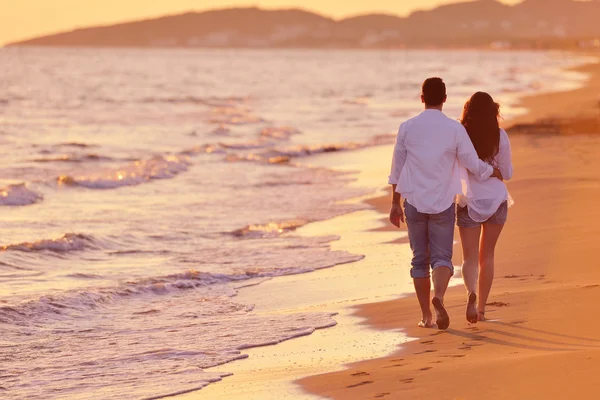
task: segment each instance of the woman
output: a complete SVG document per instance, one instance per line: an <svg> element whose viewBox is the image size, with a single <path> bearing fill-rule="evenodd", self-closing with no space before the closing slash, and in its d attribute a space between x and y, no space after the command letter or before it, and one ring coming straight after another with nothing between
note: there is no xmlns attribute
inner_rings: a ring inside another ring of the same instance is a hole
<svg viewBox="0 0 600 400"><path fill-rule="evenodd" d="M466 315L469 322L485 321L485 308L494 278L494 253L497 242L507 218L507 209L513 203L505 185L500 179L489 179L481 182L469 173L468 175L465 195L459 198L457 210L457 223L459 227L463 252L463 260L462 272L465 285L468 292L468 301ZM476 92L465 105L461 122L467 131L480 159L489 163L500 170L505 180L511 179L513 172L510 143L507 133L499 127L499 106L488 93Z"/></svg>

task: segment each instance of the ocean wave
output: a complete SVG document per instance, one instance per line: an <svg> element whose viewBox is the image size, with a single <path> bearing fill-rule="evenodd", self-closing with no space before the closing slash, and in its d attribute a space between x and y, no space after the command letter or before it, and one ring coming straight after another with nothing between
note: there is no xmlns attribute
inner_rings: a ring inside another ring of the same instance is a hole
<svg viewBox="0 0 600 400"><path fill-rule="evenodd" d="M209 123L221 125L235 125L233 126L256 124L265 122L264 119L253 114L249 109L236 106L219 106L221 107L216 107L211 110L211 114L208 120Z"/></svg>
<svg viewBox="0 0 600 400"><path fill-rule="evenodd" d="M224 154L228 151L218 145L204 144L206 145L201 145L181 151L181 155L187 156L191 156L199 154Z"/></svg>
<svg viewBox="0 0 600 400"><path fill-rule="evenodd" d="M272 222L265 224L253 224L234 231L230 233L236 237L255 238L260 238L277 237L285 233L293 231L302 226L306 225L309 221L301 220L290 220L292 221L276 222Z"/></svg>
<svg viewBox="0 0 600 400"><path fill-rule="evenodd" d="M231 129L224 125L220 125L208 133L215 136L225 136L230 134L231 133Z"/></svg>
<svg viewBox="0 0 600 400"><path fill-rule="evenodd" d="M262 149L262 151L258 151L247 153L232 153L227 155L226 161L233 162L245 161L256 162L271 164L289 164L295 158L300 158L323 153L354 150L360 149L368 146L368 144L350 143L345 143L341 144L305 145ZM238 145L237 148L242 149L244 145ZM233 149L234 147L229 146L225 149ZM247 144L249 150L251 145Z"/></svg>
<svg viewBox="0 0 600 400"><path fill-rule="evenodd" d="M83 250L87 248L97 248L94 237L82 234L68 233L57 239L46 239L33 242L27 242L2 246L0 248L0 252L11 251L33 252L48 251L58 253L64 253Z"/></svg>
<svg viewBox="0 0 600 400"><path fill-rule="evenodd" d="M187 157L179 156L158 156L151 159L142 161L137 161L130 165L120 169L107 171L102 174L87 176L60 176L57 180L58 183L64 185L85 187L91 189L110 189L128 186L132 186L153 180L172 178L188 169L190 163Z"/></svg>
<svg viewBox="0 0 600 400"><path fill-rule="evenodd" d="M130 282L119 287L105 288L92 288L84 290L68 291L59 295L45 295L37 299L24 302L18 305L6 306L0 306L0 323L7 323L19 325L26 325L34 321L40 323L83 314L88 311L112 305L119 301L123 301L130 298L146 295L168 295L176 292L227 283L252 279L256 275L242 273L229 275L205 273L191 270L182 273ZM211 314L221 314L225 312L250 311L247 306L229 301L224 303L221 298L218 309L212 307L206 310ZM225 298L235 295L235 288L227 288L223 293ZM87 279L93 279L85 274ZM81 278L80 274L76 275Z"/></svg>
<svg viewBox="0 0 600 400"><path fill-rule="evenodd" d="M214 154L226 154L225 160L231 162L247 161L274 164L288 164L294 159L325 153L356 150L369 147L394 143L397 134L384 134L376 135L364 142L358 143L354 142L327 144L282 146L275 146L267 140L269 137L281 140L300 132L296 129L289 127L272 128L261 131L261 138L257 140L237 143L229 143L207 144L186 150L181 154L192 155L201 153Z"/></svg>
<svg viewBox="0 0 600 400"><path fill-rule="evenodd" d="M103 277L99 275L86 273L74 273L66 275L66 277L76 279L82 279L89 280L98 279L102 279Z"/></svg>
<svg viewBox="0 0 600 400"><path fill-rule="evenodd" d="M197 315L222 315L228 313L252 311L253 306L226 300L236 295L238 289L252 283L279 276L307 273L322 268L328 268L336 265L358 261L364 257L344 253L344 257L337 257L322 264L318 267L303 266L251 268L223 274L198 271L194 269L160 277L146 278L128 282L116 287L102 288L89 288L84 290L68 291L58 295L45 295L37 299L10 306L0 306L0 322L18 325L27 325L35 321L36 323L49 322L68 317L73 317L103 307L107 307L123 301L141 296L166 296L189 290L208 288L203 302L210 302L210 307L201 308L193 313ZM67 250L68 244L54 244L47 241L45 245L38 244L35 247L58 251ZM95 275L77 273L69 276L81 279L95 279L102 278ZM319 239L326 243L335 240L334 236ZM27 243L18 250L31 251ZM92 239L80 239L86 242ZM15 245L12 249L17 250Z"/></svg>
<svg viewBox="0 0 600 400"><path fill-rule="evenodd" d="M65 162L80 163L88 161L113 161L114 159L110 157L91 153L92 154L76 155L63 155L52 157L45 157L39 158L32 160L35 162L42 163L61 162Z"/></svg>
<svg viewBox="0 0 600 400"><path fill-rule="evenodd" d="M343 100L343 104L352 105L360 105L365 106L369 104L370 98L367 96L360 96L355 98Z"/></svg>
<svg viewBox="0 0 600 400"><path fill-rule="evenodd" d="M60 143L55 145L55 147L67 147L84 148L95 147L95 145L78 142L66 142L64 143Z"/></svg>
<svg viewBox="0 0 600 400"><path fill-rule="evenodd" d="M301 134L301 131L293 127L283 126L281 127L268 127L261 130L260 135L261 138L266 139L287 140L293 135Z"/></svg>
<svg viewBox="0 0 600 400"><path fill-rule="evenodd" d="M172 97L150 97L141 99L141 103L159 103L182 104L190 104L203 105L216 108L221 107L234 107L240 104L246 103L249 99L248 97L236 96L218 97L214 96L208 97L200 97L189 95L190 96Z"/></svg>
<svg viewBox="0 0 600 400"><path fill-rule="evenodd" d="M43 200L43 195L32 190L27 188L25 184L17 184L15 185L10 185L0 189L0 205L5 206L22 206L34 204L38 202Z"/></svg>

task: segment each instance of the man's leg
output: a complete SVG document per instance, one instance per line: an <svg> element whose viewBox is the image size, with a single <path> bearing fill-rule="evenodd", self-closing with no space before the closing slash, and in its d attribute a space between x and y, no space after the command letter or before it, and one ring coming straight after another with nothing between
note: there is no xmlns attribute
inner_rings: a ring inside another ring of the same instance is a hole
<svg viewBox="0 0 600 400"><path fill-rule="evenodd" d="M433 270L434 293L434 298L438 298L443 304L444 297L450 280L453 275L452 269L447 268L437 268Z"/></svg>
<svg viewBox="0 0 600 400"><path fill-rule="evenodd" d="M449 325L449 317L444 307L444 298L450 279L454 273L454 269L452 261L454 234L455 208L453 204L450 208L440 214L430 215L428 225L429 246L431 254L431 262L433 270L434 294L434 298L432 302L436 310L438 329L447 329Z"/></svg>
<svg viewBox="0 0 600 400"><path fill-rule="evenodd" d="M410 245L413 252L411 275L413 279L416 294L418 299L422 314L422 320L419 325L425 327L432 327L432 314L430 306L430 293L431 289L430 270L430 255L428 245L428 231L427 224L428 216L419 212L412 206L405 201L405 213L409 236Z"/></svg>

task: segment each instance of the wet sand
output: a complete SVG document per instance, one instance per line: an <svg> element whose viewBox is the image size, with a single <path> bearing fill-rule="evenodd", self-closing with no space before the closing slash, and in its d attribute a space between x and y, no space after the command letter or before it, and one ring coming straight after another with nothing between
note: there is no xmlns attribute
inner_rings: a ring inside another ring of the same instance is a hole
<svg viewBox="0 0 600 400"><path fill-rule="evenodd" d="M415 340L405 344L391 356L358 362L341 371L305 378L298 381L308 392L334 399L480 399L533 398L562 399L575 394L583 398L595 398L600 388L600 320L596 318L600 296L600 269L597 265L597 255L600 250L600 208L597 200L600 196L600 138L598 102L600 97L600 63L580 68L593 77L584 89L525 98L522 103L532 111L527 117L512 121L506 125L527 124L527 129L515 129L511 138L514 154L515 178L507 185L517 204L509 211L509 219L496 251L496 275L486 314L489 321L470 326L465 319L466 290L461 286L449 289L445 302L452 320L450 329L444 332L415 327L420 317L416 297L410 296L390 301L361 305L356 308L356 315L365 319L367 325L383 330L398 329ZM384 218L389 211L389 194L369 203L382 213L381 231L391 231ZM544 131L545 122L537 127L529 124L550 120L558 121L563 130L552 135ZM396 260L399 269L405 270L406 259ZM460 265L462 256L456 247L455 264ZM399 236L397 246L405 240Z"/></svg>

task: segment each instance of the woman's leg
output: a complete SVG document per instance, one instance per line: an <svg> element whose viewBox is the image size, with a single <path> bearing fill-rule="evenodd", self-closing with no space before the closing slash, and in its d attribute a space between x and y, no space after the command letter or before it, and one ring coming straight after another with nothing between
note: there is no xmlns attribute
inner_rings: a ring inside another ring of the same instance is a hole
<svg viewBox="0 0 600 400"><path fill-rule="evenodd" d="M479 254L479 246L481 231L481 226L466 228L461 226L459 229L463 254L462 276L468 293L476 293L477 289Z"/></svg>
<svg viewBox="0 0 600 400"><path fill-rule="evenodd" d="M481 224L476 227L460 227L461 243L463 251L463 257L462 274L465 286L468 293L468 298L466 312L466 318L469 323L476 323L478 320L478 312L475 304L477 300L476 292L478 276L479 244L481 229Z"/></svg>
<svg viewBox="0 0 600 400"><path fill-rule="evenodd" d="M494 255L497 242L504 226L503 224L499 224L485 223L483 226L483 232L481 240L481 249L479 259L480 268L479 281L479 293L478 310L480 314L480 319L483 319L483 315L485 312L485 308L491 289L494 277Z"/></svg>

